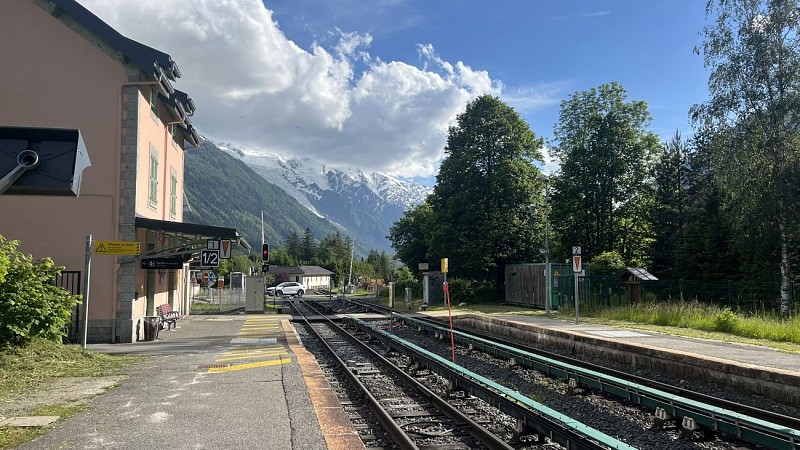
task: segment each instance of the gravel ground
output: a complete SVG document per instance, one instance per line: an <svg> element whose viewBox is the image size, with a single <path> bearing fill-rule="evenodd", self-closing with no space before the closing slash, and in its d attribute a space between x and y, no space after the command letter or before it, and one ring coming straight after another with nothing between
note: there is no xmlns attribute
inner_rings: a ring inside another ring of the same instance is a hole
<svg viewBox="0 0 800 450"><path fill-rule="evenodd" d="M651 431L652 419L650 414L630 405L589 392L569 395L567 384L562 380L549 378L536 371L509 364L509 362L484 353L456 347L456 362L462 366L523 394L544 405L576 419L591 427L641 449L737 449L750 448L740 443L733 443L713 437L706 441L687 441L680 438L680 429L667 427L662 431ZM436 339L431 333L417 332L415 328L395 326L393 332L398 336L412 341L426 349L446 358L450 358L450 343ZM681 385L685 380L667 380L660 376L659 381ZM614 366L595 359L591 362L599 365ZM738 401L735 394L726 392L726 397ZM630 367L613 367L618 370L632 371ZM718 395L719 391L712 386L709 392Z"/></svg>
<svg viewBox="0 0 800 450"><path fill-rule="evenodd" d="M743 394L739 392L731 391L720 385L700 379L685 379L619 362L579 354L575 355L570 349L557 347L550 345L544 346L531 341L522 343L529 347L577 359L604 367L646 378L681 388L688 388L697 392L743 404L792 417L800 417L800 409L778 403L771 399L749 393Z"/></svg>

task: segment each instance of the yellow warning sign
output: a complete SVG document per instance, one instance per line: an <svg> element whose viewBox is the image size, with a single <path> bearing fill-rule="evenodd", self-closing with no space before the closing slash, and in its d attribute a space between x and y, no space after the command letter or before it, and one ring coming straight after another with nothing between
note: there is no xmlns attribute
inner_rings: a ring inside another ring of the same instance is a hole
<svg viewBox="0 0 800 450"><path fill-rule="evenodd" d="M138 255L140 252L140 242L134 241L95 241L93 244L93 252L96 254L121 255Z"/></svg>

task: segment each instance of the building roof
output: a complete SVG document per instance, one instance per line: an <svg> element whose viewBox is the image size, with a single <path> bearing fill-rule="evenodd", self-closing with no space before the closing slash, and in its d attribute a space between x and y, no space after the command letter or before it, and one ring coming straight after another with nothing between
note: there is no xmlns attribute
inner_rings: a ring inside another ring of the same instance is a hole
<svg viewBox="0 0 800 450"><path fill-rule="evenodd" d="M617 275L617 279L622 275L627 273L631 274L640 280L647 281L656 281L659 279L648 272L648 271L642 268L627 268L620 271Z"/></svg>
<svg viewBox="0 0 800 450"><path fill-rule="evenodd" d="M330 271L319 266L272 266L272 264L269 268L269 273L285 273L289 274L310 275L333 275L333 272Z"/></svg>
<svg viewBox="0 0 800 450"><path fill-rule="evenodd" d="M67 15L79 25L107 44L114 50L120 54L124 60L138 66L148 81L158 82L153 86L161 95L170 100L172 105L180 105L184 110L188 111L181 120L185 118L184 125L180 127L183 135L193 146L197 146L199 138L187 117L194 113L194 105L190 98L185 93L175 90L170 81L174 81L182 75L177 65L168 54L135 41L124 36L74 0L49 0L53 7L51 14L56 17ZM168 108L171 103L167 101Z"/></svg>

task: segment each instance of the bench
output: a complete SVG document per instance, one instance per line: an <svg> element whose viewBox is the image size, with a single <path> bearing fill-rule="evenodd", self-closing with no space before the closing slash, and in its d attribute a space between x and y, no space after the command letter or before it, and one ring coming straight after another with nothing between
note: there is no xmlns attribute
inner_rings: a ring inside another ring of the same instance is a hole
<svg viewBox="0 0 800 450"><path fill-rule="evenodd" d="M171 331L173 327L177 328L176 324L177 320L181 319L183 317L177 312L172 310L170 304L163 304L157 307L156 306L156 311L162 322L162 324L166 322L168 331Z"/></svg>

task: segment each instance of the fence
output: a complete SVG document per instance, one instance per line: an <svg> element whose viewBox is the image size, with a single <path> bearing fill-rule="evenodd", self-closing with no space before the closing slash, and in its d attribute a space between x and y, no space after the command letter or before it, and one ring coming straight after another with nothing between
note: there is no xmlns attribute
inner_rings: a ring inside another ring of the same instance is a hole
<svg viewBox="0 0 800 450"><path fill-rule="evenodd" d="M627 286L613 277L592 276L586 278L580 289L581 305L591 308L629 305L627 289L640 289L639 296L643 301L657 302L682 300L687 301L697 301L722 307L728 307L737 312L759 314L779 314L781 310L780 282L709 281L687 280L643 280L637 285ZM795 299L795 283L791 282L789 288L789 314L800 314L800 305Z"/></svg>
<svg viewBox="0 0 800 450"><path fill-rule="evenodd" d="M220 312L223 312L245 307L246 297L245 289L241 288L232 288L228 286L221 289L217 288L201 287L195 283L191 283L191 296L192 302L212 304L213 305L219 305Z"/></svg>
<svg viewBox="0 0 800 450"><path fill-rule="evenodd" d="M54 285L62 288L68 291L73 295L78 295L82 294L81 289L81 271L61 271L61 273L56 275L53 281ZM70 321L66 326L65 335L66 342L77 343L81 324L80 319L81 304L78 304L72 309Z"/></svg>

